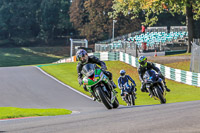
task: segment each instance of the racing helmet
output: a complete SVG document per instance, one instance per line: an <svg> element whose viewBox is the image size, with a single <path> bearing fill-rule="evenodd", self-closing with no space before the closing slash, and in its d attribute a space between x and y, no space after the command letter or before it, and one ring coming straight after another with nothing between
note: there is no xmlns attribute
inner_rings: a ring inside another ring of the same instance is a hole
<svg viewBox="0 0 200 133"><path fill-rule="evenodd" d="M122 78L123 77L124 79L126 71L124 70L120 70L120 74Z"/></svg>
<svg viewBox="0 0 200 133"><path fill-rule="evenodd" d="M86 64L88 61L88 56L87 52L83 49L81 49L77 51L76 56L77 61L81 61L81 63Z"/></svg>
<svg viewBox="0 0 200 133"><path fill-rule="evenodd" d="M144 56L140 56L138 59L139 64L143 67L147 67L147 58Z"/></svg>

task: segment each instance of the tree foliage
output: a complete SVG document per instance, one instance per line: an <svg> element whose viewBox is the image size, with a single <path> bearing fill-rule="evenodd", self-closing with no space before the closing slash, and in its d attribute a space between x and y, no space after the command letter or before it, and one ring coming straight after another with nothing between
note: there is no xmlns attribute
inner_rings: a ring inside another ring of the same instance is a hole
<svg viewBox="0 0 200 133"><path fill-rule="evenodd" d="M143 22L143 24L151 26L155 24L158 20L158 15L159 15L166 12L170 13L173 15L176 13L183 15L186 15L186 23L188 27L189 40L189 44L191 42L194 35L193 32L194 31L193 20L198 20L200 17L200 0L153 0L114 0L113 9L113 13L112 11L111 17L116 18L121 13L123 13L125 16L129 14L133 14L132 19L137 18L141 12L145 14L145 22ZM188 52L192 51L191 50L191 43L188 48Z"/></svg>
<svg viewBox="0 0 200 133"><path fill-rule="evenodd" d="M109 39L112 37L113 19L109 18L109 17L108 13L112 11L112 4L113 6L112 0L75 0L72 4L70 8L70 19L74 26L80 33L81 36L86 37L89 41L94 42L98 40L102 40ZM129 32L129 33L140 29L140 21L139 19L131 20L127 17L124 17L122 14L121 16L117 18L117 23L115 23L115 36L120 35L122 35Z"/></svg>
<svg viewBox="0 0 200 133"><path fill-rule="evenodd" d="M123 13L125 16L129 13L133 14L132 18L136 18L138 17L140 12L143 12L145 15L146 20L143 24L152 26L153 25L158 21L158 17L157 17L159 14L167 12L173 14L173 15L176 13L184 15L186 15L186 7L189 6L189 7L192 6L193 8L194 18L195 20L199 19L200 15L200 0L161 0L163 1L159 0L114 0L113 8L113 12L112 17L116 18L117 17L119 13Z"/></svg>
<svg viewBox="0 0 200 133"><path fill-rule="evenodd" d="M9 40L17 44L24 44L26 40L31 39L39 39L46 40L51 39L59 35L66 35L66 33L72 29L71 24L69 20L69 17L68 12L70 4L70 0L33 0L1 0L0 3L0 39L3 40Z"/></svg>

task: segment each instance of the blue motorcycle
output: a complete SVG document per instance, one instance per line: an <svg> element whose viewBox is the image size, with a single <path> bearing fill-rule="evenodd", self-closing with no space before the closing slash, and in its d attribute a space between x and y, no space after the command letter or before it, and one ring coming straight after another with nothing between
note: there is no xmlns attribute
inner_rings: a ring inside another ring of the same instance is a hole
<svg viewBox="0 0 200 133"><path fill-rule="evenodd" d="M151 97L152 97L156 100L159 100L161 104L165 104L166 103L166 99L165 97L166 93L165 88L164 90L162 83L163 85L163 81L158 75L157 73L156 75L156 72L152 70L147 70L143 76L144 82L144 84Z"/></svg>
<svg viewBox="0 0 200 133"><path fill-rule="evenodd" d="M124 101L128 104L126 105L131 106L135 105L136 93L135 94L136 89L134 85L131 83L131 87L130 85L127 84L129 83L125 83L123 86L124 92Z"/></svg>

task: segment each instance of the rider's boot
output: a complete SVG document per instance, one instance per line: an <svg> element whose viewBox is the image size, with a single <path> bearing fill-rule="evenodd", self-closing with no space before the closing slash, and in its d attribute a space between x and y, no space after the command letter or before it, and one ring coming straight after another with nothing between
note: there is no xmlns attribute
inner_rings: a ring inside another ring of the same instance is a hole
<svg viewBox="0 0 200 133"><path fill-rule="evenodd" d="M167 88L166 83L167 82L163 81L164 84L163 85L166 91L169 92L171 91L169 90L171 89Z"/></svg>
<svg viewBox="0 0 200 133"><path fill-rule="evenodd" d="M136 97L137 93L135 92L134 91L135 95L135 99L137 99L137 95Z"/></svg>
<svg viewBox="0 0 200 133"><path fill-rule="evenodd" d="M119 93L115 90L116 87L117 89L117 87L113 81L114 80L110 79L110 82L113 87L115 94Z"/></svg>
<svg viewBox="0 0 200 133"><path fill-rule="evenodd" d="M83 86L84 90L87 92L88 92L87 88L84 84Z"/></svg>
<svg viewBox="0 0 200 133"><path fill-rule="evenodd" d="M122 100L125 101L125 96L123 92L123 90L120 95L121 95Z"/></svg>
<svg viewBox="0 0 200 133"><path fill-rule="evenodd" d="M137 88L134 88L134 94L137 95L136 90L137 92Z"/></svg>
<svg viewBox="0 0 200 133"><path fill-rule="evenodd" d="M126 100L124 95L123 97L122 95L122 100L125 101Z"/></svg>
<svg viewBox="0 0 200 133"><path fill-rule="evenodd" d="M110 82L115 90L116 87L117 89L117 87L113 81L111 80Z"/></svg>
<svg viewBox="0 0 200 133"><path fill-rule="evenodd" d="M169 92L170 92L170 89L167 88L167 86L165 86L166 91Z"/></svg>
<svg viewBox="0 0 200 133"><path fill-rule="evenodd" d="M93 101L96 101L96 98L94 97L92 97Z"/></svg>
<svg viewBox="0 0 200 133"><path fill-rule="evenodd" d="M91 92L91 96L93 101L96 101L96 97L95 97L93 92Z"/></svg>

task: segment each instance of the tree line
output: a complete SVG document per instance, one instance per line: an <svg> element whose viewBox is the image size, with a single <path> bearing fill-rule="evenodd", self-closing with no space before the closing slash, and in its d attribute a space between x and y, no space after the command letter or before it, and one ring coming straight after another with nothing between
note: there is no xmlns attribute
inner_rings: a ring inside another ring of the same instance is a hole
<svg viewBox="0 0 200 133"><path fill-rule="evenodd" d="M3 45L7 45L12 44L17 46L18 45L23 45L29 43L34 42L37 40L43 40L44 44L48 44L48 41L55 38L55 37L65 35L69 35L73 30L71 23L69 19L69 15L68 13L70 5L70 1L68 0L1 0L0 3L0 40L1 40L0 44Z"/></svg>
<svg viewBox="0 0 200 133"><path fill-rule="evenodd" d="M0 0L0 46L12 44L15 46L27 45L36 45L39 39L43 45L47 45L54 40L64 38L64 40L71 38L86 38L89 42L89 44L93 44L98 41L106 40L112 38L113 20L116 20L115 27L115 36L123 35L132 32L140 30L142 21L146 26L153 26L166 24L185 25L180 22L175 22L182 19L186 15L184 22L188 25L189 33L189 40L194 37L194 32L195 28L193 25L194 19L198 20L200 15L199 10L200 0L193 1L189 0L178 0L174 1L166 0L161 1L157 0L117 0ZM174 19L170 20L165 17L170 17L169 14L175 15ZM164 18L168 21L159 20L157 18ZM64 45L67 45L63 42Z"/></svg>
<svg viewBox="0 0 200 133"><path fill-rule="evenodd" d="M112 0L72 0L74 1L68 0L0 0L0 45L7 45L12 44L15 46L19 46L27 44L35 45L39 39L45 45L49 43L56 38L69 37L65 39L74 38L87 38L90 43L93 43L100 40L108 39L112 37L112 23L113 19L109 18L108 12L112 11ZM128 16L125 18L122 14L115 25L115 36L125 34L130 32L135 31L140 29L140 19L131 20Z"/></svg>

